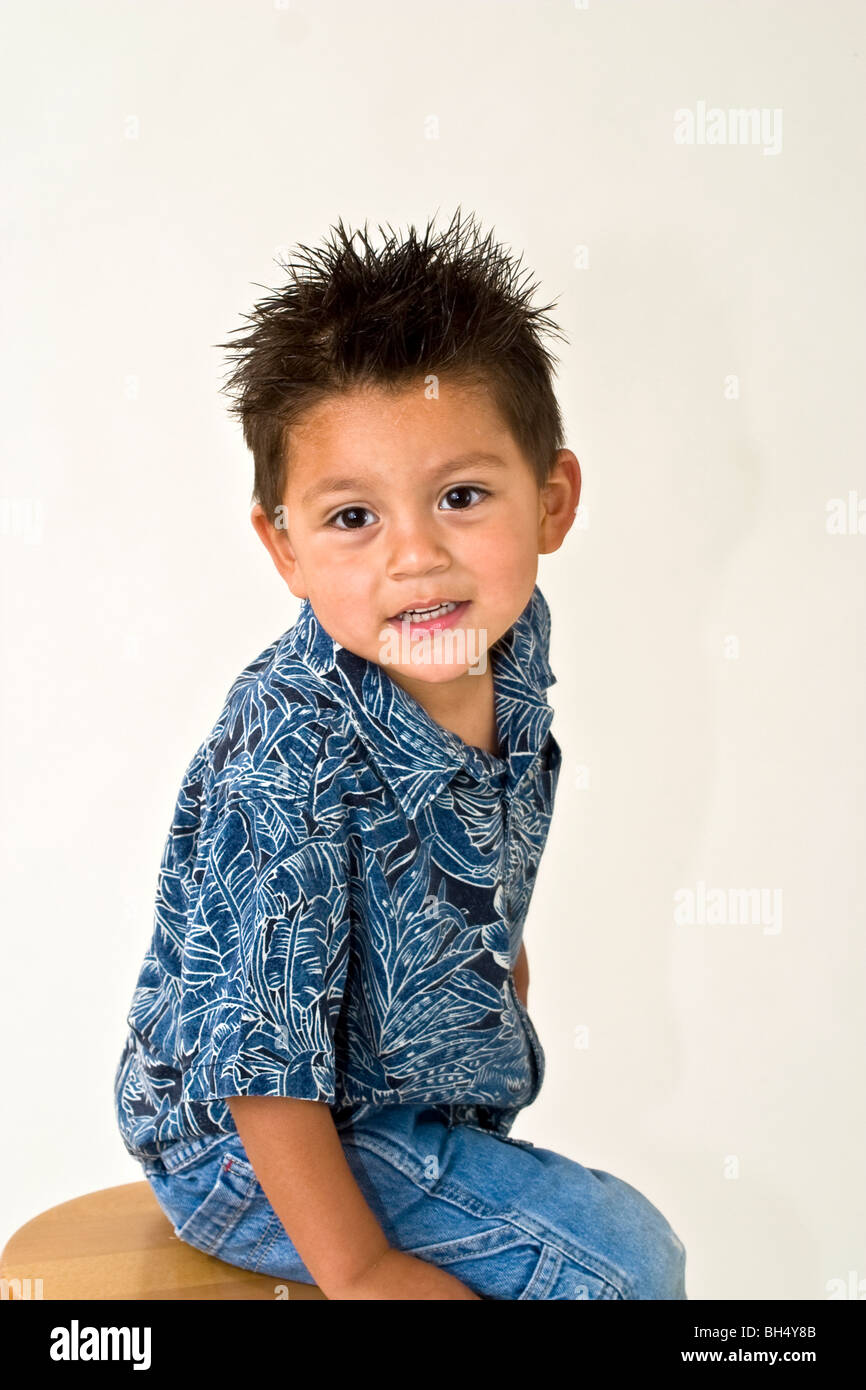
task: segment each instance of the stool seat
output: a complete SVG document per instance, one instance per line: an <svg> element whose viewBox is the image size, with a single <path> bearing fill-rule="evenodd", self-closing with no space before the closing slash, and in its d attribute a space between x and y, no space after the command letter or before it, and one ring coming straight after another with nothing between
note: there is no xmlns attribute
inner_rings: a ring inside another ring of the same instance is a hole
<svg viewBox="0 0 866 1390"><path fill-rule="evenodd" d="M58 1205L32 1218L10 1237L0 1257L0 1273L6 1298L42 1298L46 1300L297 1300L326 1299L317 1286L250 1272L203 1253L178 1239L146 1180L95 1191Z"/></svg>

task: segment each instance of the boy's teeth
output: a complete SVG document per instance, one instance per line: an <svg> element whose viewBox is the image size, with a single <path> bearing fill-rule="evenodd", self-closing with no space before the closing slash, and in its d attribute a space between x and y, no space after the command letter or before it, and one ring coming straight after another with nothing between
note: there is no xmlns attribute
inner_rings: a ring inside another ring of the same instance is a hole
<svg viewBox="0 0 866 1390"><path fill-rule="evenodd" d="M432 608L421 610L405 610L397 615L399 619L412 621L427 620L445 615L451 612L459 605L455 602L447 602Z"/></svg>

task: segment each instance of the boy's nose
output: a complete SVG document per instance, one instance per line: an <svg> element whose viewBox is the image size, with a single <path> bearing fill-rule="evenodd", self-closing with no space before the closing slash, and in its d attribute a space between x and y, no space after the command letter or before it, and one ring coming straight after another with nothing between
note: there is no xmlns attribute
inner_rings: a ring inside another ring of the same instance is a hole
<svg viewBox="0 0 866 1390"><path fill-rule="evenodd" d="M425 518L408 518L394 524L390 529L388 540L388 573L391 578L397 579L424 574L447 567L450 562L450 556L433 519Z"/></svg>

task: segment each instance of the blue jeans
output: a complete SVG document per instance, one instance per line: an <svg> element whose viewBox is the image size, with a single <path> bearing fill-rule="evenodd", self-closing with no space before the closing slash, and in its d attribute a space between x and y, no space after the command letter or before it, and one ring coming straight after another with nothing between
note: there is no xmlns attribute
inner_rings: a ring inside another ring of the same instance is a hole
<svg viewBox="0 0 866 1390"><path fill-rule="evenodd" d="M659 1209L627 1182L524 1140L502 1137L465 1122L452 1125L438 1112L423 1106L392 1106L338 1131L352 1173L392 1246L443 1267L484 1298L504 1300L645 1299L685 1300L685 1248ZM230 1264L281 1279L315 1284L265 1195L237 1135L178 1144L142 1166L155 1195L179 1239Z"/></svg>

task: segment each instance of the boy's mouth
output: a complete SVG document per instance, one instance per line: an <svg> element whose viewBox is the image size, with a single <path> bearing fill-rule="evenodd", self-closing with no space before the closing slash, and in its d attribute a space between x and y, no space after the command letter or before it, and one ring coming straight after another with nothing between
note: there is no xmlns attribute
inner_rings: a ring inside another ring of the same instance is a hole
<svg viewBox="0 0 866 1390"><path fill-rule="evenodd" d="M401 629L403 623L408 623L413 630L426 630L431 631L452 626L462 617L469 605L469 601L440 600L433 603L418 604L405 609L388 619L389 624Z"/></svg>

